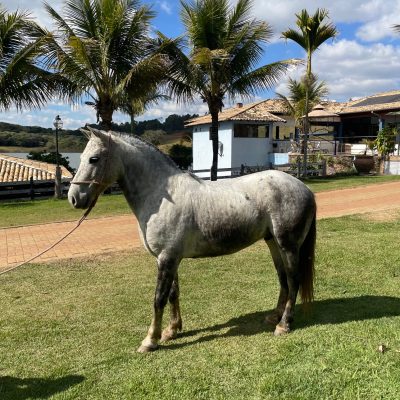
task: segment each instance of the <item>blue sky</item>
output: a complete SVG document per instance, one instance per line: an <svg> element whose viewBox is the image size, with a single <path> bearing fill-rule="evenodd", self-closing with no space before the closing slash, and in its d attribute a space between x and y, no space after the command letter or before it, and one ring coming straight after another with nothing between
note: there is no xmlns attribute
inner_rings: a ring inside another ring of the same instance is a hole
<svg viewBox="0 0 400 400"><path fill-rule="evenodd" d="M285 43L280 37L280 32L295 25L295 13L304 8L313 13L317 7L328 9L333 23L335 23L340 33L337 38L322 45L313 58L313 71L328 84L330 100L345 101L350 98L367 96L371 94L400 88L400 34L396 34L391 27L395 24L400 24L400 0L255 0L253 10L255 16L268 22L273 28L275 35L270 44L265 47L265 54L262 64L284 59L305 57L303 51L295 44ZM96 116L92 108L81 104L67 105L55 99L41 110L27 110L19 113L14 109L0 113L0 121L12 122L28 125L52 126L52 122L58 113L64 121L66 128L74 129L87 123L95 123ZM154 28L173 38L183 33L183 28L179 18L180 2L175 0L141 1L150 4L157 15L153 22ZM178 105L173 101L159 103L138 119L164 118L173 113L183 114L190 113L203 114L207 109L201 102L184 106ZM17 9L29 10L39 23L51 28L50 19L44 12L41 0L3 0L2 5L10 11ZM273 97L275 92L286 93L286 77L269 91L260 93L254 100ZM116 122L128 121L127 116L117 112L113 117ZM49 1L51 6L60 11L63 4L62 0ZM289 76L296 77L301 76L301 69L290 71ZM226 100L226 107L231 104Z"/></svg>

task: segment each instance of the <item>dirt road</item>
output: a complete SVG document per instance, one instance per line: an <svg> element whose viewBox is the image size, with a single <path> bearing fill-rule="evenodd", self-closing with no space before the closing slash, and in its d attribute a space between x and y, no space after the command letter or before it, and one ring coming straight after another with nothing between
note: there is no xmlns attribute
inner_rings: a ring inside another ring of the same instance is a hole
<svg viewBox="0 0 400 400"><path fill-rule="evenodd" d="M91 255L108 252L133 249L142 247L138 233L137 223L133 215L124 215L124 216L94 219L86 221L68 238L43 256L34 261L41 262ZM359 213L400 209L400 181L382 184L318 193L316 196L318 208L317 218L326 218ZM0 229L0 271L5 269L17 263L22 262L37 254L55 242L74 226L76 222L67 222L12 228Z"/></svg>

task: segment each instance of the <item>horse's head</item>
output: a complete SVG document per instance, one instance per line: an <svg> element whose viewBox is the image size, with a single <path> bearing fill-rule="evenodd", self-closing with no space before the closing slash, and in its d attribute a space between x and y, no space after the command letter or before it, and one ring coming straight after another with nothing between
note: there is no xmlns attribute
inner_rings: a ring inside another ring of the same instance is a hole
<svg viewBox="0 0 400 400"><path fill-rule="evenodd" d="M100 130L89 128L89 131L83 131L89 140L87 145L81 156L80 164L77 172L71 184L68 194L68 198L71 205L75 208L86 209L95 202L100 194L108 187L118 179L119 173L119 161L115 155L113 144L115 145L112 135Z"/></svg>

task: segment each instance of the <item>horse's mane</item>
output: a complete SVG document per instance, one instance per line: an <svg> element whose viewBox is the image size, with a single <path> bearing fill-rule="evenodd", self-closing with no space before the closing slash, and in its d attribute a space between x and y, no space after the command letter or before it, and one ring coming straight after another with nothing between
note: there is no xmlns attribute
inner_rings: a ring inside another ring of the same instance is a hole
<svg viewBox="0 0 400 400"><path fill-rule="evenodd" d="M175 168L183 173L187 173L193 178L202 183L204 181L198 177L191 172L181 170L179 166L175 163L173 159L165 153L163 152L156 146L150 142L136 135L118 132L112 132L112 134L119 138L129 145L136 146L138 142L141 144L143 144L151 150L162 156L167 162L171 166Z"/></svg>
<svg viewBox="0 0 400 400"><path fill-rule="evenodd" d="M112 132L114 133L112 134L121 139L126 143L133 146L136 146L138 142L141 144L143 144L151 150L159 154L168 162L170 166L174 167L179 170L180 170L179 166L166 154L163 152L156 146L150 142L136 135L129 134L117 132Z"/></svg>

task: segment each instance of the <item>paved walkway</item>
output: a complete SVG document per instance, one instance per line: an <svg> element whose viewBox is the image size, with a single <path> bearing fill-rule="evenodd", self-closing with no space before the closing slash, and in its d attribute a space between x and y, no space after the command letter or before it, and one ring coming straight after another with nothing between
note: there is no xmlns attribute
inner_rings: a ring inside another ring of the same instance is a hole
<svg viewBox="0 0 400 400"><path fill-rule="evenodd" d="M35 260L35 262L43 262L123 250L129 250L142 247L138 233L137 224L134 215L122 215L124 216L101 218L84 221L81 226L66 239L47 253ZM351 214L400 208L400 181L382 184L320 193L316 194L318 209L318 218L325 218ZM0 271L11 266L29 259L50 246L76 225L76 221L70 222L57 223L0 229Z"/></svg>

